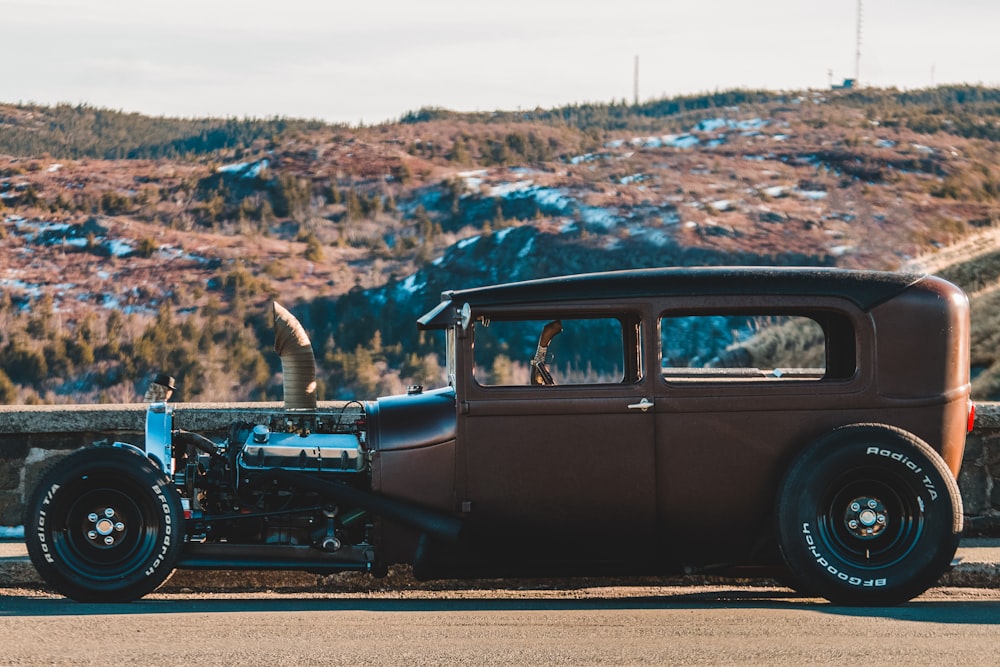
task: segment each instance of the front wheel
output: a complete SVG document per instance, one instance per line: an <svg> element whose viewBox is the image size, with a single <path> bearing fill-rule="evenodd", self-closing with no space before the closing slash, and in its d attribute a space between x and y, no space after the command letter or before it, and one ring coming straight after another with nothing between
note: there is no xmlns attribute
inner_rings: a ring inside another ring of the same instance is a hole
<svg viewBox="0 0 1000 667"><path fill-rule="evenodd" d="M80 601L99 602L119 602L137 599L157 588L173 570L183 545L183 514L179 497L163 474L144 456L124 448L96 447L78 451L64 458L45 474L29 500L25 539L31 560L43 578L61 594Z"/></svg>
<svg viewBox="0 0 1000 667"><path fill-rule="evenodd" d="M791 466L781 486L777 508L779 549L795 581L801 582L802 588L837 603L855 605L888 605L902 603L924 592L947 570L957 548L962 528L962 506L957 484L940 456L922 441L898 429L880 425L856 425L837 429L808 447Z"/></svg>

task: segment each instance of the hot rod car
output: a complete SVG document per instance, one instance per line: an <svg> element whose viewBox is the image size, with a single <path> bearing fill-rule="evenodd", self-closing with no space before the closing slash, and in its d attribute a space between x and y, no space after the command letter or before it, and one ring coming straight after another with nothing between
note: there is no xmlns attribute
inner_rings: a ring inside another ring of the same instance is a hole
<svg viewBox="0 0 1000 667"><path fill-rule="evenodd" d="M410 564L416 577L737 573L747 566L770 568L795 588L839 603L873 605L901 603L925 591L948 569L964 522L956 479L971 422L968 301L961 289L933 276L811 268L704 268L637 270L572 276L445 292L440 303L416 322L420 329L444 331L448 385L364 402L317 404L313 353L307 333L289 312L275 303L276 348L283 365L285 406L232 422L227 438L213 438L174 427L174 406L163 400L149 403L144 447L119 443L82 449L54 464L32 495L25 524L28 550L35 567L58 592L81 601L134 600L156 589L175 568L254 568L385 573L391 564Z"/></svg>

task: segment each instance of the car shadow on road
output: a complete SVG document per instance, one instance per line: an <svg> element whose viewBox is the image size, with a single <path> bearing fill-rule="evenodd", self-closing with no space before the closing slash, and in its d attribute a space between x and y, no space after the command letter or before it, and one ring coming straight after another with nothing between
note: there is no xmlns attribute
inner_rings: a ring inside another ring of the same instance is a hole
<svg viewBox="0 0 1000 667"><path fill-rule="evenodd" d="M351 612L394 613L417 612L423 613L537 611L677 610L723 608L789 610L806 610L843 616L887 618L906 621L985 625L1000 625L1000 598L942 599L918 599L898 606L884 607L852 607L832 604L823 599L807 597L788 590L727 589L723 587L706 591L660 592L649 594L603 596L592 592L574 598L571 591L483 591L471 596L469 591L458 593L403 592L391 596L384 594L374 596L286 593L182 593L156 594L131 603L83 603L52 595L0 593L0 617L37 616L63 616L213 613L223 614L238 613Z"/></svg>
<svg viewBox="0 0 1000 667"><path fill-rule="evenodd" d="M812 597L792 591L773 592L741 589L728 591L699 592L670 596L671 606L695 608L704 608L715 605L753 609L805 609L829 614L854 617L889 618L897 620L984 625L1000 625L1000 597L978 595L972 592L967 599L948 599L918 598L902 604L893 606L850 606L834 604L824 599Z"/></svg>

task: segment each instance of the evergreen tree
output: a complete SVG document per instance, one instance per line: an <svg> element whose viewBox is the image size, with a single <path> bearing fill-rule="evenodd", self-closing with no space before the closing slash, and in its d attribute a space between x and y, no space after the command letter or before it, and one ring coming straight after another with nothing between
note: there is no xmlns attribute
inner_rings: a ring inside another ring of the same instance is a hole
<svg viewBox="0 0 1000 667"><path fill-rule="evenodd" d="M12 404L18 399L18 388L2 368L0 368L0 404Z"/></svg>

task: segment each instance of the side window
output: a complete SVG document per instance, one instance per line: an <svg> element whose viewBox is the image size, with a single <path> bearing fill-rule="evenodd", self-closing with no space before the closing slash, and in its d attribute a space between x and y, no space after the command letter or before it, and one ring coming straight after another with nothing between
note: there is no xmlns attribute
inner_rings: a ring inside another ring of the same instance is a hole
<svg viewBox="0 0 1000 667"><path fill-rule="evenodd" d="M770 381L814 381L844 379L854 376L856 364L854 331L847 317L833 313L797 314L764 313L745 314L719 314L664 316L660 320L661 362L663 376L667 382Z"/></svg>
<svg viewBox="0 0 1000 667"><path fill-rule="evenodd" d="M573 385L619 383L636 380L639 365L637 359L627 360L626 347L636 356L638 325L626 325L622 319L612 317L579 319L566 319L498 320L481 317L475 322L474 343L475 380L483 386Z"/></svg>

